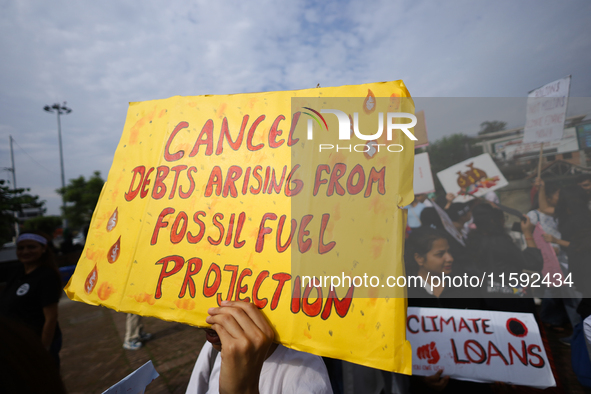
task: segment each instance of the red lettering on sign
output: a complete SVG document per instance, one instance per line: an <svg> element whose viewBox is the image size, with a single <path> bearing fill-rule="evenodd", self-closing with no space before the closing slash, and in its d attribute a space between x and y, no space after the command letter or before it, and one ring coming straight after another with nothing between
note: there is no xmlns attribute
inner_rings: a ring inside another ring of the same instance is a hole
<svg viewBox="0 0 591 394"><path fill-rule="evenodd" d="M196 275L200 271L202 267L202 260L199 258L192 258L187 261L187 269L180 292L178 298L183 298L185 295L187 287L189 288L189 293L191 298L194 298L196 293L196 287L192 276Z"/></svg>
<svg viewBox="0 0 591 394"><path fill-rule="evenodd" d="M182 121L174 128L171 134L167 141L164 151L164 159L169 162L176 161L180 159L184 156L184 151L180 150L173 154L170 153L170 146L174 138L180 130L189 126L188 122Z"/></svg>
<svg viewBox="0 0 591 394"><path fill-rule="evenodd" d="M220 267L216 264L212 263L209 268L204 281L203 291L203 295L209 298L216 294L220 286L221 282L221 271ZM209 284L210 280L210 276L212 273L216 275L211 286Z"/></svg>
<svg viewBox="0 0 591 394"><path fill-rule="evenodd" d="M253 303L260 309L262 309L267 305L268 301L266 298L259 299L258 297L258 293L261 286L263 282L269 275L269 271L264 271L260 272L255 281L255 283L253 287Z"/></svg>
<svg viewBox="0 0 591 394"><path fill-rule="evenodd" d="M304 240L304 237L309 235L310 233L306 228L309 223L313 218L313 215L305 215L302 219L300 223L300 227L298 233L298 246L300 253L304 253L308 251L311 247L312 243L311 239Z"/></svg>
<svg viewBox="0 0 591 394"><path fill-rule="evenodd" d="M145 172L145 166L138 166L132 170L133 174L132 180L130 184L129 191L124 194L126 201L132 201L136 197L140 190L144 176ZM139 174L140 178L137 186L134 190L134 185L136 178Z"/></svg>
<svg viewBox="0 0 591 394"><path fill-rule="evenodd" d="M158 217L153 233L150 244L152 245L156 245L159 233L160 228L165 228L168 226L168 222L164 221L164 217L170 214L172 214L176 211L174 209L169 207L164 209L163 210Z"/></svg>
<svg viewBox="0 0 591 394"><path fill-rule="evenodd" d="M250 297L246 297L243 299L239 296L242 294L246 293L248 290L248 285L245 284L243 287L242 283L243 279L248 276L252 276L252 270L248 268L245 268L240 274L238 280L235 300L240 301L250 302ZM254 289L253 292L254 294Z"/></svg>
<svg viewBox="0 0 591 394"><path fill-rule="evenodd" d="M206 145L206 150L204 155L209 156L213 153L213 129L214 125L212 119L208 119L204 125L196 142L192 150L189 155L189 157L193 157L198 154L200 145Z"/></svg>
<svg viewBox="0 0 591 394"><path fill-rule="evenodd" d="M224 117L222 123L222 127L216 151L216 155L219 155L223 153L223 145L224 137L227 139L228 143L233 150L236 151L239 149L242 143L245 128L248 121L249 115L244 115L243 119L239 134L236 138L236 141L232 141L230 133L228 127L228 122L226 117Z"/></svg>
<svg viewBox="0 0 591 394"><path fill-rule="evenodd" d="M284 286L285 282L291 279L291 275L286 273L277 273L272 276L272 279L277 281L278 283L275 291L272 298L271 305L271 310L275 310L277 308L281 293Z"/></svg>
<svg viewBox="0 0 591 394"><path fill-rule="evenodd" d="M172 255L174 256L168 256L161 259L154 264L158 265L162 265L162 268L158 280L156 288L155 297L156 299L160 299L162 296L162 283L164 279L169 277L175 274L180 271L184 263L184 259L180 256ZM170 262L174 262L174 267L169 271L167 271L167 267Z"/></svg>
<svg viewBox="0 0 591 394"><path fill-rule="evenodd" d="M226 298L227 301L231 301L234 294L234 291L238 274L238 270L239 266L238 265L234 265L226 264L223 269L228 272L232 272L231 281L229 289ZM217 293L217 301L218 305L221 305L221 293Z"/></svg>

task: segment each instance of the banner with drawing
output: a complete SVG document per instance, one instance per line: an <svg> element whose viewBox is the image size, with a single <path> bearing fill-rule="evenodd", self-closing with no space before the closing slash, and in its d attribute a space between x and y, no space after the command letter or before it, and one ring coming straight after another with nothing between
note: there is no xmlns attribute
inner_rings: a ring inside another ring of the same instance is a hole
<svg viewBox="0 0 591 394"><path fill-rule="evenodd" d="M405 212L396 208L412 202L414 104L402 81L354 86L220 96L176 97L130 104L124 129L111 169L92 220L85 249L66 291L69 298L126 312L206 327L207 309L225 300L242 300L256 304L275 328L278 342L295 349L391 371L410 373L410 347L405 338L405 289L384 287L388 275L403 275L402 256L404 237Z"/></svg>
<svg viewBox="0 0 591 394"><path fill-rule="evenodd" d="M480 197L491 191L497 190L507 185L507 181L489 154L483 154L478 156L465 160L446 169L437 173L437 176L446 192L458 195L455 202L465 202L471 200L471 196Z"/></svg>
<svg viewBox="0 0 591 394"><path fill-rule="evenodd" d="M540 388L554 387L556 385L535 318L532 314L458 309L408 307L407 319L407 337L413 347L413 375L431 376L443 368L443 374L455 379L489 382L497 381Z"/></svg>
<svg viewBox="0 0 591 394"><path fill-rule="evenodd" d="M414 194L427 194L435 191L435 188L429 158L428 152L423 152L415 155L414 176L413 186Z"/></svg>

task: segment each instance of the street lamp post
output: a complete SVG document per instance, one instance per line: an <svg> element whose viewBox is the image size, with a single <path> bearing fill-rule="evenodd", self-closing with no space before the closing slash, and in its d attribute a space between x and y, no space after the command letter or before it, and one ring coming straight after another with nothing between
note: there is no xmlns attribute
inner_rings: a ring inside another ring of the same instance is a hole
<svg viewBox="0 0 591 394"><path fill-rule="evenodd" d="M66 101L61 105L58 103L56 103L51 106L47 105L44 108L44 110L51 113L55 112L57 116L59 147L60 156L61 176L62 189L64 192L62 195L63 222L63 230L67 229L67 220L65 216L66 211L65 210L66 204L65 199L65 179L64 172L63 155L62 144L61 129L60 114L68 114L73 111L66 106Z"/></svg>

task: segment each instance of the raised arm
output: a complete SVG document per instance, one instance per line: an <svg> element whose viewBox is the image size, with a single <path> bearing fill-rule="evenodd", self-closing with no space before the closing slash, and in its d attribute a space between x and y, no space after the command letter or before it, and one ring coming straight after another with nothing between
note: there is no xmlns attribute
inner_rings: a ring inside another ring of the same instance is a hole
<svg viewBox="0 0 591 394"><path fill-rule="evenodd" d="M538 200L539 210L544 213L549 215L553 215L555 208L548 204L547 197L545 191L545 184L542 179L538 177L534 184L538 189Z"/></svg>

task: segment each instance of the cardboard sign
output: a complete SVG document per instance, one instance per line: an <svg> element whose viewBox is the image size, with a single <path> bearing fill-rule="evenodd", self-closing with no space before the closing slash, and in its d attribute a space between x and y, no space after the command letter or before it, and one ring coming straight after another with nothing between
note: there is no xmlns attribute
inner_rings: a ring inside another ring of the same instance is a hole
<svg viewBox="0 0 591 394"><path fill-rule="evenodd" d="M426 123L425 118L425 112L421 110L416 112L417 123L414 129L414 134L417 139L415 142L415 148L425 147L429 145Z"/></svg>
<svg viewBox="0 0 591 394"><path fill-rule="evenodd" d="M466 246L463 238L461 234L458 230L454 225L453 222L447 213L437 204L434 201L430 200L437 213L441 220L446 231L454 238L463 246Z"/></svg>
<svg viewBox="0 0 591 394"><path fill-rule="evenodd" d="M455 379L488 382L502 381L510 384L530 386L540 388L554 387L556 385L535 318L532 314L455 309L408 307L407 336L413 347L413 374L429 376L444 368L443 374Z"/></svg>
<svg viewBox="0 0 591 394"><path fill-rule="evenodd" d="M464 161L437 173L437 175L446 193L451 193L459 196L453 201L460 202L466 202L471 200L473 196L478 197L483 196L490 191L497 190L509 184L499 169L493 161L489 154L483 154Z"/></svg>
<svg viewBox="0 0 591 394"><path fill-rule="evenodd" d="M517 210L516 209L505 206L504 205L495 203L496 208L500 209L500 210L509 214L517 217L520 219L524 218L525 216L524 214Z"/></svg>
<svg viewBox="0 0 591 394"><path fill-rule="evenodd" d="M542 277L546 277L548 274L552 282L556 284L556 287L560 287L564 279L562 270L554 249L543 237L544 231L539 223L537 223L533 235L534 241L536 245L541 252L544 262L542 272Z"/></svg>
<svg viewBox="0 0 591 394"><path fill-rule="evenodd" d="M536 159L539 157L540 147L540 143L523 143L523 136L517 136L516 138L499 142L494 144L494 160L501 161L521 160ZM579 142L577 138L577 132L575 127L564 129L562 139L544 143L543 147L544 151L544 155L556 155L575 151L579 150ZM584 149L583 145L580 149Z"/></svg>
<svg viewBox="0 0 591 394"><path fill-rule="evenodd" d="M150 360L116 384L112 386L107 390L102 393L105 394L143 394L147 386L160 375L157 372L154 368L151 360Z"/></svg>
<svg viewBox="0 0 591 394"><path fill-rule="evenodd" d="M125 126L112 166L91 223L87 244L66 291L71 299L127 312L205 327L208 308L218 306L222 300L240 300L254 303L274 326L277 341L295 349L391 371L410 374L410 346L405 340L405 289L382 287L389 275L403 275L403 257L405 211L396 208L413 200L411 175L413 171L414 141L400 129L383 134L375 141L360 140L357 135L374 133L379 117L389 117L383 124L406 123L390 117L390 113L414 113L414 105L402 81L355 86L220 96L178 97L130 104ZM348 139L342 140L341 119L333 114L336 109L350 116L345 132L356 129ZM333 97L345 102L337 109Z"/></svg>
<svg viewBox="0 0 591 394"><path fill-rule="evenodd" d="M569 93L571 76L550 83L532 91L528 94L526 118L526 123L523 141L525 143L556 141L562 139Z"/></svg>
<svg viewBox="0 0 591 394"><path fill-rule="evenodd" d="M428 154L429 153L426 152L415 155L414 168L414 175L413 184L414 194L427 194L435 191L435 188Z"/></svg>

